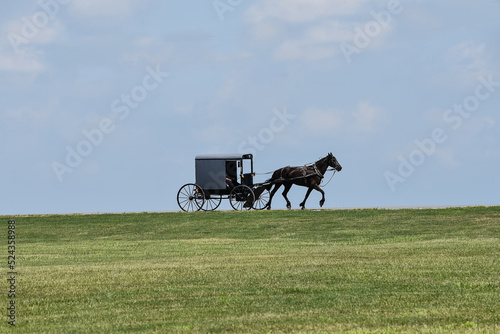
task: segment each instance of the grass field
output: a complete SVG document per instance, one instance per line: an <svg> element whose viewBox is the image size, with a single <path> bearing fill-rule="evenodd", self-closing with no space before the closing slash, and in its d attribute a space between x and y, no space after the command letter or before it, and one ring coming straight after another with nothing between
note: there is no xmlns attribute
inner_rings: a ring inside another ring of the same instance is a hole
<svg viewBox="0 0 500 334"><path fill-rule="evenodd" d="M4 222L4 240L7 240L7 220L16 219L16 327L9 326L7 316L0 324L0 333L337 333L500 333L500 207L411 210L375 210L160 213L0 217ZM5 313L8 304L6 280L3 280L2 307ZM7 241L3 251L7 260ZM4 272L9 271L4 261Z"/></svg>

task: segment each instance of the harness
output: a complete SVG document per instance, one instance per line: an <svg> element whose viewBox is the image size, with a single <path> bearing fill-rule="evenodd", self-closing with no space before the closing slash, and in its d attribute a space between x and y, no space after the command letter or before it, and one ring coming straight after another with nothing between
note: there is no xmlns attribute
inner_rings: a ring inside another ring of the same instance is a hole
<svg viewBox="0 0 500 334"><path fill-rule="evenodd" d="M301 167L295 167L287 166L281 169L281 173L279 178L274 181L279 181L277 182L284 181L291 181L299 179L304 179L309 177L316 176L320 177L320 183L321 183L324 178L324 176L318 169L315 162L310 165L304 165ZM289 169L290 168L300 168L302 175L297 177L287 179L283 177L283 173L284 171ZM333 171L332 175L326 184L322 185L321 184L318 186L323 187L324 187L329 184L336 172L337 171L333 168L327 168L326 172L327 171ZM314 171L314 173L312 174L307 175L307 170L311 167ZM266 175L274 173L275 172L270 172L266 173L256 173L256 175ZM266 184L270 184L268 183L263 183Z"/></svg>
<svg viewBox="0 0 500 334"><path fill-rule="evenodd" d="M284 168L282 168L280 178L276 180L279 181L284 181L282 180L292 181L298 179L300 179L315 176L319 176L321 180L325 177L324 176L318 169L315 162L310 166L305 165L299 168L302 173L302 176L300 176L292 178L285 179L283 176L283 172L288 169L292 167L287 166ZM307 170L310 168L314 169L314 173L312 174L307 174Z"/></svg>
<svg viewBox="0 0 500 334"><path fill-rule="evenodd" d="M321 181L324 177L317 168L316 164L313 164L313 169L314 167L315 173L320 177Z"/></svg>

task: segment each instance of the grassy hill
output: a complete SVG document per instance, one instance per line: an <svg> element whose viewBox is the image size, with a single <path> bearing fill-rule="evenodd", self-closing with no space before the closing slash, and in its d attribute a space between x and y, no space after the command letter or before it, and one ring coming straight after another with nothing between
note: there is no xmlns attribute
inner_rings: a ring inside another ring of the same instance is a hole
<svg viewBox="0 0 500 334"><path fill-rule="evenodd" d="M16 327L8 326L6 316L0 324L0 332L23 333L292 333L496 333L500 332L500 207L411 210L351 210L181 213L158 213L0 217L5 222L4 234L7 241L7 220L16 219ZM8 305L7 282L3 280L4 288L0 300L4 313ZM6 240L3 254L8 258ZM4 273L8 271L5 260Z"/></svg>

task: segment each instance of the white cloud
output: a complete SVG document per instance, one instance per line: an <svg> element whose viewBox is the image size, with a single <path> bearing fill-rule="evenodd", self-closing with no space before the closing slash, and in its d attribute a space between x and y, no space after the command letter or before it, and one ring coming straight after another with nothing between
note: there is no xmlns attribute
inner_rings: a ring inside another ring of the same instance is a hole
<svg viewBox="0 0 500 334"><path fill-rule="evenodd" d="M45 70L45 67L39 59L40 57L40 53L35 52L30 49L29 52L24 52L16 53L13 48L12 50L10 45L6 44L4 45L0 44L0 71L5 71L20 72L31 73L36 74Z"/></svg>
<svg viewBox="0 0 500 334"><path fill-rule="evenodd" d="M369 22L374 22L375 18L371 16L364 22L360 21L360 14L365 13L371 9L382 8L388 4L384 3L377 7L365 5L370 0L353 0L349 1L339 0L269 0L264 2L260 1L250 7L246 13L247 20L252 24L251 29L253 38L259 42L274 42L275 48L273 53L275 59L280 60L302 59L312 61L334 57L342 53L342 43L356 44L357 29L364 30ZM384 45L385 37L392 28L384 25L376 37L371 39L370 44L363 48L376 48Z"/></svg>
<svg viewBox="0 0 500 334"><path fill-rule="evenodd" d="M3 26L4 34L15 43L17 41L26 41L27 43L20 44L21 48L23 44L28 44L32 43L37 44L47 44L56 40L67 30L60 20L53 18L48 21L47 24L40 26L36 26L30 18L24 17L25 20L13 20L6 22Z"/></svg>
<svg viewBox="0 0 500 334"><path fill-rule="evenodd" d="M456 160L454 150L453 150L449 148L437 148L434 154L433 154L441 164L447 167L451 168L455 168L460 166L460 163Z"/></svg>
<svg viewBox="0 0 500 334"><path fill-rule="evenodd" d="M265 20L260 22L256 22L252 27L251 33L253 38L258 41L271 41L278 38L286 33L286 27L279 22L274 21L270 20Z"/></svg>
<svg viewBox="0 0 500 334"><path fill-rule="evenodd" d="M300 123L304 125L304 130L309 134L317 134L321 135L332 134L332 135L339 131L344 123L343 116L343 112L333 109L328 109L310 108L301 115L300 119Z"/></svg>
<svg viewBox="0 0 500 334"><path fill-rule="evenodd" d="M460 133L460 138L459 140L463 143L469 143L479 137L483 135L487 131L496 127L496 121L489 115L481 116L477 115L473 115L473 117L467 119L459 129Z"/></svg>
<svg viewBox="0 0 500 334"><path fill-rule="evenodd" d="M232 134L232 130L229 126L222 124L210 124L212 125L207 125L199 130L196 131L196 138L206 143L211 143L218 144L223 143L228 139L228 134Z"/></svg>
<svg viewBox="0 0 500 334"><path fill-rule="evenodd" d="M59 39L65 35L66 31L66 29L64 25L58 20L54 21L54 22L40 30L39 36L32 42L43 44L48 44L53 42Z"/></svg>
<svg viewBox="0 0 500 334"><path fill-rule="evenodd" d="M38 73L46 69L43 63L43 53L37 50L37 46L44 45L52 43L60 38L65 34L66 30L65 26L59 21L55 19L51 19L47 24L39 27L33 25L33 29L26 28L29 18L25 16L24 21L20 19L7 21L2 27L2 34L7 37L0 45L0 70Z"/></svg>
<svg viewBox="0 0 500 334"><path fill-rule="evenodd" d="M477 79L481 76L486 76L499 70L494 56L489 53L491 53L487 44L483 43L478 43L470 41L465 41L450 48L444 58L446 64L448 68L448 72L442 80L447 82L447 84L452 83L465 87L469 87L477 85Z"/></svg>
<svg viewBox="0 0 500 334"><path fill-rule="evenodd" d="M461 72L465 72L472 73L482 72L487 65L484 59L486 44L477 44L473 42L468 41L456 45L449 50L446 56L446 61L451 70L457 70Z"/></svg>
<svg viewBox="0 0 500 334"><path fill-rule="evenodd" d="M314 21L321 18L337 15L346 15L355 13L359 9L361 4L367 2L367 0L262 0L250 7L246 14L247 18L253 22L259 22L269 17L276 18L289 22L303 22Z"/></svg>
<svg viewBox="0 0 500 334"><path fill-rule="evenodd" d="M238 89L240 85L237 80L233 78L229 78L219 90L217 94L217 102L219 103L226 102L234 98L235 94Z"/></svg>
<svg viewBox="0 0 500 334"><path fill-rule="evenodd" d="M217 62L236 61L241 60L248 59L252 57L252 54L248 52L240 52L242 53L228 54L218 54L213 56L213 60Z"/></svg>
<svg viewBox="0 0 500 334"><path fill-rule="evenodd" d="M136 39L131 41L132 48L131 48L121 56L121 61L137 65L144 63L151 64L163 64L174 55L175 55L177 50L176 46L171 43L164 43L159 36L151 36Z"/></svg>
<svg viewBox="0 0 500 334"><path fill-rule="evenodd" d="M282 60L285 59L295 59L302 58L308 60L314 60L332 57L336 55L340 52L339 44L342 42L352 41L354 34L352 26L333 21L326 21L306 29L302 36L296 39L290 39L282 43L276 50L274 55L276 59Z"/></svg>
<svg viewBox="0 0 500 334"><path fill-rule="evenodd" d="M315 108L313 107L306 110L300 117L300 124L303 124L303 130L309 135L334 135L347 134L355 136L361 133L372 133L382 130L388 119L388 115L386 111L380 107L376 107L365 101L360 101L354 111L349 112L345 110Z"/></svg>
<svg viewBox="0 0 500 334"><path fill-rule="evenodd" d="M119 2L114 0L73 0L70 4L71 7L78 15L92 17L127 17L132 14L137 7L146 3L144 0L120 0Z"/></svg>
<svg viewBox="0 0 500 334"><path fill-rule="evenodd" d="M32 30L26 30L26 22L20 19L7 21L2 27L1 33L8 38L1 40L0 47L0 71L12 71L30 73L36 74L45 70L45 66L43 63L43 53L36 50L36 46L38 45L51 43L60 37L65 31L65 27L58 21L54 19L44 26L36 27ZM26 31L30 31L28 36Z"/></svg>
<svg viewBox="0 0 500 334"><path fill-rule="evenodd" d="M369 132L376 131L380 130L387 120L388 116L386 112L382 109L377 107L372 106L369 102L365 101L358 102L357 110L352 113L354 117L355 121L355 128L361 131L365 132Z"/></svg>
<svg viewBox="0 0 500 334"><path fill-rule="evenodd" d="M186 105L182 105L175 108L175 112L180 115L189 116L191 116L193 113L195 106L195 104L194 103L190 103Z"/></svg>
<svg viewBox="0 0 500 334"><path fill-rule="evenodd" d="M42 71L46 68L40 61L33 57L21 55L17 56L8 55L4 54L0 50L0 71L9 71L28 72L37 73Z"/></svg>
<svg viewBox="0 0 500 334"><path fill-rule="evenodd" d="M405 20L413 26L413 29L422 29L423 26L427 30L431 30L435 29L442 28L445 22L434 12L422 6L411 6L404 9ZM456 2L452 3L456 5Z"/></svg>
<svg viewBox="0 0 500 334"><path fill-rule="evenodd" d="M27 105L22 106L17 108L8 109L3 113L2 118L6 121L12 123L21 124L26 127L33 127L37 128L44 127L50 124L54 120L53 118L56 113L59 107L59 103L55 100L50 100L46 106L38 106L35 108L31 106Z"/></svg>

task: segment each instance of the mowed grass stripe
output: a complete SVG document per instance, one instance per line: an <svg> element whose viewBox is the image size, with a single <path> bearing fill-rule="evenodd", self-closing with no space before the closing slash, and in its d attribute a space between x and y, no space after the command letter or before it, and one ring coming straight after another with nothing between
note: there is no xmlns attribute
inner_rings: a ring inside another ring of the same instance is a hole
<svg viewBox="0 0 500 334"><path fill-rule="evenodd" d="M343 331L364 332L496 332L500 327L500 277L499 208L468 208L439 210L383 210L234 212L102 215L46 216L18 217L19 255L18 331L24 333L88 333L147 332L170 333L289 332L320 333ZM4 322L0 330L10 330Z"/></svg>

